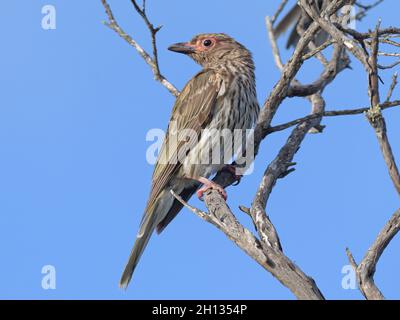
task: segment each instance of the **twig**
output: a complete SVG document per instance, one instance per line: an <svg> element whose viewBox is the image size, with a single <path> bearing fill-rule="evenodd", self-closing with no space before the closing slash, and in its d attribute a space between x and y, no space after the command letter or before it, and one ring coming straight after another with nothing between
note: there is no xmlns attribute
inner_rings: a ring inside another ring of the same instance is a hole
<svg viewBox="0 0 400 320"><path fill-rule="evenodd" d="M379 69L384 70L391 69L395 67L400 64L400 60L398 61L397 61L389 65L383 66L385 65L381 65L379 64L377 65Z"/></svg>
<svg viewBox="0 0 400 320"><path fill-rule="evenodd" d="M313 57L317 54L321 52L336 42L333 40L329 40L327 41L318 47L313 50L309 51L308 53L304 54L303 59L304 61L309 59Z"/></svg>
<svg viewBox="0 0 400 320"><path fill-rule="evenodd" d="M383 295L375 284L373 279L377 264L383 252L394 237L400 230L400 210L397 210L381 231L372 245L368 250L362 261L358 266L354 258L349 249L346 250L349 260L356 273L358 284L361 291L367 300L380 300L385 299Z"/></svg>
<svg viewBox="0 0 400 320"><path fill-rule="evenodd" d="M197 208L192 206L181 198L181 197L172 190L171 189L171 194L183 205L188 209L194 213L202 219L212 224L220 229L221 227L221 223L211 215Z"/></svg>
<svg viewBox="0 0 400 320"><path fill-rule="evenodd" d="M268 130L269 133L285 130L298 124L321 116L325 117L346 116L364 114L370 110L370 107L365 107L363 108L343 110L338 110L326 111L322 114L314 114L310 115L300 118L294 120L283 124L270 127ZM384 110L400 106L400 100L390 102L386 102L379 105L380 110Z"/></svg>
<svg viewBox="0 0 400 320"><path fill-rule="evenodd" d="M150 67L156 80L158 81L171 92L174 96L178 96L179 92L174 85L167 80L160 72L157 57L157 53L155 43L155 31L154 35L154 39L152 36L153 48L155 58L150 56L138 43L121 28L115 19L111 9L109 5L106 0L101 0L107 15L109 21L103 23L108 27L115 32L128 43L133 47L134 47L139 54ZM145 15L145 11L142 11L144 15Z"/></svg>
<svg viewBox="0 0 400 320"><path fill-rule="evenodd" d="M385 0L378 0L376 1L370 5L363 5L357 2L355 2L355 5L362 9L361 11L357 13L355 17L357 21L358 20L362 20L365 17L367 12L372 9L374 8L383 2Z"/></svg>
<svg viewBox="0 0 400 320"><path fill-rule="evenodd" d="M273 25L276 21L277 19L284 9L289 0L282 0L275 13L271 19L271 24Z"/></svg>
<svg viewBox="0 0 400 320"><path fill-rule="evenodd" d="M156 40L156 35L159 30L163 27L159 26L155 28L154 26L149 20L146 14L146 1L144 0L142 9L140 8L135 0L130 0L138 14L142 17L150 33L153 51L154 71L154 75L156 80L160 81L160 73L158 59L158 54Z"/></svg>
<svg viewBox="0 0 400 320"><path fill-rule="evenodd" d="M392 77L392 82L387 95L386 101L385 101L386 103L390 101L392 97L394 91L398 83L398 73L396 72Z"/></svg>

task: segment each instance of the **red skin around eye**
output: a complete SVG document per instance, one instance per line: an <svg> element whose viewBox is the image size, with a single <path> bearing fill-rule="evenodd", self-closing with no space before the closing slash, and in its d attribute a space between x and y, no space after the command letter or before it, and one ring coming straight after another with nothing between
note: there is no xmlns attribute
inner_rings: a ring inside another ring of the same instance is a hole
<svg viewBox="0 0 400 320"><path fill-rule="evenodd" d="M196 45L196 51L201 52L203 52L207 50L211 47L215 45L217 43L217 39L215 38L202 38L204 39L199 39ZM203 41L207 39L211 40L213 44L211 46L207 47L206 48L203 44Z"/></svg>

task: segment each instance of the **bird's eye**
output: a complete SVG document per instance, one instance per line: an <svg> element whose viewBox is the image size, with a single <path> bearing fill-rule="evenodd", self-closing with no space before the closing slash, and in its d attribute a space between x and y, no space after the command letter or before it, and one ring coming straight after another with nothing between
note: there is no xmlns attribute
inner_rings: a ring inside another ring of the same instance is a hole
<svg viewBox="0 0 400 320"><path fill-rule="evenodd" d="M209 47L212 43L213 42L209 39L207 39L203 41L203 45L206 47Z"/></svg>

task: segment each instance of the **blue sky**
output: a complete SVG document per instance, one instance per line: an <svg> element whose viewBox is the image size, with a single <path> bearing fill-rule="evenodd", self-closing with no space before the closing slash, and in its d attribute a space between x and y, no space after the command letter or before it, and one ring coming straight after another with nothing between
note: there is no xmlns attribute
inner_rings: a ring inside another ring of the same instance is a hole
<svg viewBox="0 0 400 320"><path fill-rule="evenodd" d="M166 127L174 100L167 90L154 81L148 67L131 47L101 23L105 16L100 1L6 1L1 11L2 49L0 64L0 244L2 258L0 269L0 298L39 299L293 299L291 293L216 230L185 209L162 235L153 237L126 293L118 288L118 281L131 248L148 195L152 168L146 161L146 150L150 144L145 138L149 129ZM268 205L268 212L278 231L286 254L315 280L326 297L332 299L361 299L359 290L343 290L341 269L348 264L345 249L348 245L359 262L381 228L398 207L399 198L392 186L373 131L363 116L324 119L326 130L322 135L309 135L296 156L297 171L278 183ZM150 0L148 4L148 12L153 23L165 25L158 37L161 70L179 89L200 69L189 58L165 50L169 44L189 39L195 34L205 32L226 32L248 47L254 53L259 101L263 102L280 76L273 64L263 18L274 11L278 1L218 1ZM358 62L353 62L353 70L345 70L325 92L328 109L368 106L367 79ZM245 178L239 186L228 188L229 204L243 223L251 229L249 219L237 210L238 205L249 205L265 168L287 137L288 131L270 136L263 144L252 175ZM377 284L388 298L399 298L400 239L395 238L380 260L375 278ZM109 1L122 27L148 50L149 46L148 32L128 1ZM384 26L395 25L398 18L395 0L388 0L357 25L358 30L368 30L382 16ZM279 123L307 114L310 106L304 99L290 99L283 104L274 122ZM400 159L399 109L385 112L394 154ZM48 3L57 9L57 29L45 31L41 27L41 8ZM56 271L56 290L44 290L41 285L44 265L53 265ZM312 63L298 78L310 82L319 71ZM382 74L384 95L390 83L391 72ZM191 199L192 204L205 208L197 199Z"/></svg>

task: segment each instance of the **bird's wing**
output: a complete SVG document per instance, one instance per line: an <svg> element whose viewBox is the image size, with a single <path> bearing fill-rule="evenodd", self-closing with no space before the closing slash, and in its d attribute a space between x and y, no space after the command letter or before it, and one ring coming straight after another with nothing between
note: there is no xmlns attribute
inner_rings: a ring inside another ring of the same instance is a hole
<svg viewBox="0 0 400 320"><path fill-rule="evenodd" d="M153 205L163 189L167 186L174 174L180 168L181 164L177 156L180 147L184 144L188 150L192 150L194 146L199 139L201 131L210 122L215 111L216 103L221 86L221 83L213 70L203 70L189 81L178 97L175 103L168 128L154 171L152 179L152 186L150 195L147 206L147 209ZM186 141L178 142L178 135L183 129L190 129L198 135L192 145ZM174 147L174 140L178 143Z"/></svg>
<svg viewBox="0 0 400 320"><path fill-rule="evenodd" d="M277 38L283 33L296 21L300 18L302 12L300 7L296 4L285 16L279 23L275 29L274 30L275 37Z"/></svg>

